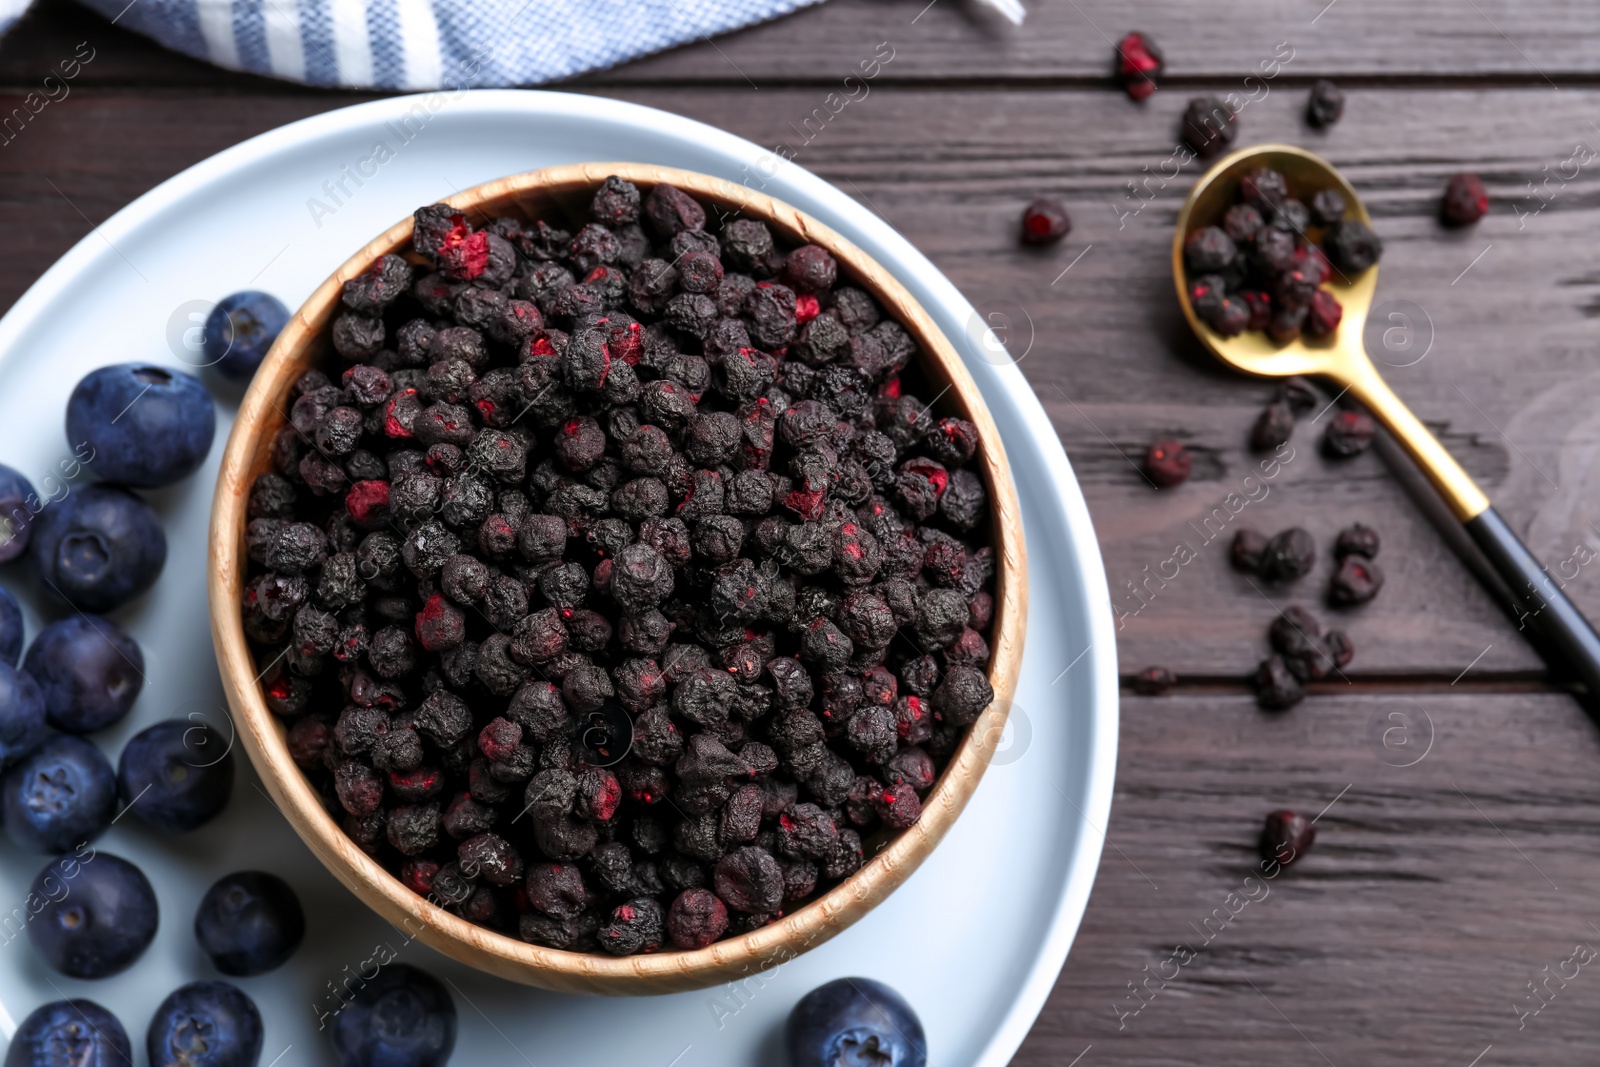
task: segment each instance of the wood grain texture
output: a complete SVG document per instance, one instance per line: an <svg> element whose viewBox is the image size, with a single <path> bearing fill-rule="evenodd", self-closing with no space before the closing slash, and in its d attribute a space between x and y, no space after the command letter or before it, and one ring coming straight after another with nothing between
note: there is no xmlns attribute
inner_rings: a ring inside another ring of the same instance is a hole
<svg viewBox="0 0 1600 1067"><path fill-rule="evenodd" d="M859 870L827 892L769 925L698 949L621 957L556 950L528 943L463 920L409 889L348 838L288 752L284 724L268 710L261 691L262 668L244 635L240 607L248 567L245 534L250 487L271 465L271 442L288 421L289 393L300 376L328 356L328 336L345 282L366 271L379 257L404 249L412 237L412 219L404 218L351 256L294 314L251 382L229 436L218 477L212 515L208 580L213 634L224 686L244 748L280 810L336 878L387 920L458 961L509 980L558 991L624 995L657 994L709 987L780 965L834 937L885 900L928 856L964 809L1004 731L1021 664L1027 616L1027 558L1017 494L994 421L953 346L905 288L864 252L818 220L736 183L683 170L627 163L598 162L549 168L481 184L451 197L448 202L486 221L502 215L564 223L584 217L595 186L612 174L646 188L672 183L726 217L761 218L788 244L816 244L831 251L843 277L866 289L918 344L922 360L916 369L943 388L937 408L976 423L981 444L976 464L989 496L990 535L996 556L994 625L989 676L995 699L977 718L926 797L919 821L880 846Z"/></svg>
<svg viewBox="0 0 1600 1067"><path fill-rule="evenodd" d="M1600 982L1592 966L1567 982L1542 983L1583 943L1600 952L1593 897L1600 880L1600 842L1591 830L1600 812L1600 736L1564 696L1435 688L1321 697L1278 718L1259 711L1245 694L1124 699L1116 798L1095 894L1054 995L1015 1061L1019 1067L1061 1067L1092 1043L1082 1064L1192 1067L1195 1063L1266 1064L1467 1064L1493 1044L1482 1064L1587 1062ZM1283 806L1312 817L1328 805L1306 857L1274 878L1248 884L1263 816ZM1539 984L1546 1006L1519 1029L1518 1012L1535 1008L1528 982ZM1196 951L1181 967L1165 963L1180 943Z"/></svg>
<svg viewBox="0 0 1600 1067"><path fill-rule="evenodd" d="M1213 367L1182 329L1165 263L1171 224L1193 174L1129 191L1169 158L1183 101L1196 89L1235 90L1278 41L1292 40L1296 58L1241 115L1241 143L1289 140L1328 155L1360 188L1388 244L1377 300L1419 304L1434 342L1426 359L1387 375L1592 617L1600 616L1600 570L1579 551L1600 552L1593 318L1600 313L1596 165L1544 186L1580 142L1600 149L1593 9L1570 0L1421 0L1407 5L1340 0L1311 25L1326 1L1243 0L1224 11L1188 3L1031 0L1027 28L1012 32L955 0L905 0L833 0L788 19L579 80L577 88L681 112L766 144L799 142L799 160L889 220L1028 350L1021 364L1051 416L1089 501L1114 591L1144 576L1252 470L1244 435L1271 388ZM1110 841L1088 913L1056 992L1015 1062L1086 1067L1107 1059L1142 1064L1326 1062L1293 1029L1297 1025L1333 1063L1448 1063L1514 1063L1589 1064L1598 986L1587 968L1520 1031L1513 1004L1529 1006L1527 985L1594 936L1584 902L1597 877L1594 729L1568 697L1550 691L1541 662L1448 544L1383 448L1343 465L1316 456L1316 426L1303 425L1271 494L1239 516L1268 530L1299 522L1324 541L1354 517L1382 530L1388 586L1374 604L1339 618L1357 640L1350 685L1327 684L1282 719L1260 714L1237 681L1263 653L1273 606L1228 569L1215 542L1117 633L1124 671L1163 662L1194 681L1162 700L1127 698ZM100 50L71 94L0 151L0 216L13 252L0 260L0 307L97 222L162 179L247 135L358 99L215 71L103 24L65 0L44 0L0 45L0 114L86 37ZM1316 853L1251 905L1122 1030L1110 1005L1242 882L1263 812L1287 804L1312 814L1348 784L1353 787L1323 819ZM1167 52L1170 88L1139 108L1105 85L1108 48L1106 37L1136 26L1155 35ZM1408 699L1432 713L1441 744L1415 768L1385 765L1366 732ZM1155 494L1128 462L1156 433L1180 435L1197 453L1196 476L1175 494ZM1042 191L1065 197L1077 227L1063 247L1036 253L1013 242L1020 204ZM1494 194L1490 217L1467 232L1441 232L1432 208L1447 175L1478 171ZM870 92L806 137L805 122L877 41L897 49ZM1344 123L1324 136L1300 123L1306 82L1324 73L1352 89ZM1292 598L1314 602L1332 566L1325 557Z"/></svg>

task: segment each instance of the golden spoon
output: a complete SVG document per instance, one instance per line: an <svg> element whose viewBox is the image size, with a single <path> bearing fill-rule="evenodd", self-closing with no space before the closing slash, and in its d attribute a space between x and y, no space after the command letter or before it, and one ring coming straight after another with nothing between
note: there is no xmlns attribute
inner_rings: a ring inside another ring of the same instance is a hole
<svg viewBox="0 0 1600 1067"><path fill-rule="evenodd" d="M1413 459L1511 590L1519 623L1531 618L1586 685L1591 701L1600 701L1600 637L1494 509L1485 494L1382 379L1364 349L1363 332L1376 289L1377 265L1350 277L1333 270L1328 287L1344 307L1340 325L1331 335L1279 344L1262 332L1250 331L1223 338L1197 316L1190 300L1185 277L1184 242L1193 230L1217 223L1236 199L1240 177L1261 166L1283 173L1291 195L1308 202L1316 191L1331 187L1344 195L1347 219L1371 222L1356 192L1331 164L1311 152L1288 145L1262 145L1237 151L1217 161L1194 185L1178 216L1172 252L1174 276L1181 306L1195 334L1218 359L1244 372L1265 377L1312 375L1326 379L1367 408Z"/></svg>

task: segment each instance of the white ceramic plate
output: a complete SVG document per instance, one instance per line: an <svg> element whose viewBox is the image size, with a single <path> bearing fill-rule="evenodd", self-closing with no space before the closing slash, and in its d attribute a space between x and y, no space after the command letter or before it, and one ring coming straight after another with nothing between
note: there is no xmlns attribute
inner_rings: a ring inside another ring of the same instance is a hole
<svg viewBox="0 0 1600 1067"><path fill-rule="evenodd" d="M414 208L489 179L555 164L626 157L744 180L832 225L896 273L961 349L1002 430L1021 493L1032 574L1026 654L1008 738L961 819L922 868L881 907L831 942L737 988L623 1001L549 994L487 978L407 941L338 885L274 810L244 759L229 811L210 826L179 840L161 840L128 817L98 844L143 866L162 905L161 932L147 955L125 975L99 983L69 981L44 969L10 919L43 859L0 844L0 1035L41 1003L68 995L95 998L121 1017L137 1048L158 1001L183 981L216 977L191 936L193 910L210 881L237 868L269 868L293 882L308 910L309 934L304 948L279 972L240 981L266 1018L265 1067L334 1063L318 1017L338 1003L333 992L388 955L426 967L451 983L461 1021L455 1064L765 1066L781 1063L781 1025L793 1003L812 986L843 975L867 975L897 987L922 1015L934 1064L1000 1066L1013 1055L1049 994L1087 903L1109 814L1117 734L1116 660L1107 588L1093 530L1073 473L1045 415L1017 367L997 351L971 306L929 261L877 217L819 178L729 134L656 110L572 94L502 91L391 99L332 112L262 135L195 166L138 199L80 242L0 320L0 458L40 484L68 454L62 412L73 384L96 365L138 359L180 366L187 315L235 289L266 288L294 308L353 251ZM217 464L236 398L219 394L219 434L206 469L179 486L153 495L170 539L169 565L153 593L118 616L144 647L148 680L132 716L97 740L113 755L136 730L163 718L203 713L226 725L205 607L206 525ZM0 580L29 598L29 637L37 630L39 598L15 565Z"/></svg>

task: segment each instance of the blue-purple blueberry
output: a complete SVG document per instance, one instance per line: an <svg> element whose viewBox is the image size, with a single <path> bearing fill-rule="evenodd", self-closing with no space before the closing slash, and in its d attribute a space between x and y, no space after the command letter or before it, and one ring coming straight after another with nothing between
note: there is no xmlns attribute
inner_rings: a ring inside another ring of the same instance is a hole
<svg viewBox="0 0 1600 1067"><path fill-rule="evenodd" d="M28 902L29 910L38 909L27 928L31 943L48 967L69 977L88 980L106 978L128 969L144 952L154 939L159 923L159 910L155 894L146 876L131 863L109 853L86 850L59 858L46 866L33 881Z"/></svg>
<svg viewBox="0 0 1600 1067"><path fill-rule="evenodd" d="M35 509L40 504L34 488L27 478L13 468L0 464L0 563L8 562L21 556L28 546Z"/></svg>
<svg viewBox="0 0 1600 1067"><path fill-rule="evenodd" d="M835 979L807 993L792 1010L785 1031L791 1067L855 1067L860 1064L880 1064L884 1067L927 1067L927 1049L923 1028L914 1011L898 993L883 983L860 977Z"/></svg>
<svg viewBox="0 0 1600 1067"><path fill-rule="evenodd" d="M165 999L152 1017L146 1037L146 1049L151 1067L257 1067L264 1042L264 1032L260 1013L250 997L232 984L219 981L201 981L182 986Z"/></svg>
<svg viewBox="0 0 1600 1067"><path fill-rule="evenodd" d="M214 818L228 803L235 775L230 740L202 721L174 719L157 723L134 736L121 752L117 775L119 792L130 813L159 831L175 835L194 830Z"/></svg>
<svg viewBox="0 0 1600 1067"><path fill-rule="evenodd" d="M36 573L49 589L79 611L104 612L114 610L148 590L159 576L167 556L167 541L157 516L143 500L124 488L89 484L41 511L31 532L30 559Z"/></svg>
<svg viewBox="0 0 1600 1067"><path fill-rule="evenodd" d="M68 441L88 443L94 450L93 470L101 480L142 488L157 488L170 485L193 473L205 461L215 434L216 421L213 400L199 379L183 372L144 363L126 363L99 368L85 376L76 386L68 402L66 418Z"/></svg>
<svg viewBox="0 0 1600 1067"><path fill-rule="evenodd" d="M0 766L4 766L16 760L41 742L49 733L46 715L46 702L37 682L30 674L0 661Z"/></svg>
<svg viewBox="0 0 1600 1067"><path fill-rule="evenodd" d="M382 969L374 979L364 982L332 1022L332 1041L340 1067L442 1067L448 1062L455 1043L457 1021L454 1003L442 984L426 972L404 964L394 964Z"/></svg>
<svg viewBox="0 0 1600 1067"><path fill-rule="evenodd" d="M115 812L117 787L115 776L107 759L95 744L79 737L56 734L8 767L0 781L0 802L6 835L17 845L39 852L64 853L96 839L109 827Z"/></svg>
<svg viewBox="0 0 1600 1067"><path fill-rule="evenodd" d="M243 977L265 974L286 962L302 942L305 932L305 917L297 896L287 881L262 871L242 871L224 876L208 889L197 910L194 927L198 943L219 971L230 976Z"/></svg>
<svg viewBox="0 0 1600 1067"><path fill-rule="evenodd" d="M24 669L37 681L44 698L49 725L72 735L99 731L121 720L134 705L144 682L144 660L137 642L118 625L100 616L75 615L44 627L36 636L23 661Z"/></svg>
<svg viewBox="0 0 1600 1067"><path fill-rule="evenodd" d="M208 366L213 366L223 377L235 381L247 381L253 376L290 316L289 309L273 295L259 291L247 290L225 296L210 312L204 326L204 352Z"/></svg>
<svg viewBox="0 0 1600 1067"><path fill-rule="evenodd" d="M121 1022L104 1007L86 998L48 1002L26 1017L13 1036L4 1061L4 1067L132 1067L132 1045Z"/></svg>
<svg viewBox="0 0 1600 1067"><path fill-rule="evenodd" d="M0 662L14 667L18 664L24 643L24 621L20 606L10 592L0 586Z"/></svg>

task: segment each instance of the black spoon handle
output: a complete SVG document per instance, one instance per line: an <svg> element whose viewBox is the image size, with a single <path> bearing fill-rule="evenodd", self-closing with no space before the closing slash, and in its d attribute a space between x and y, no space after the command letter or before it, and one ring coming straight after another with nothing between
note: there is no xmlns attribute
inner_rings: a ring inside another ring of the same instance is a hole
<svg viewBox="0 0 1600 1067"><path fill-rule="evenodd" d="M1510 588L1517 609L1519 629L1531 624L1567 662L1587 689L1591 704L1600 704L1600 636L1491 505L1463 523L1470 536Z"/></svg>

